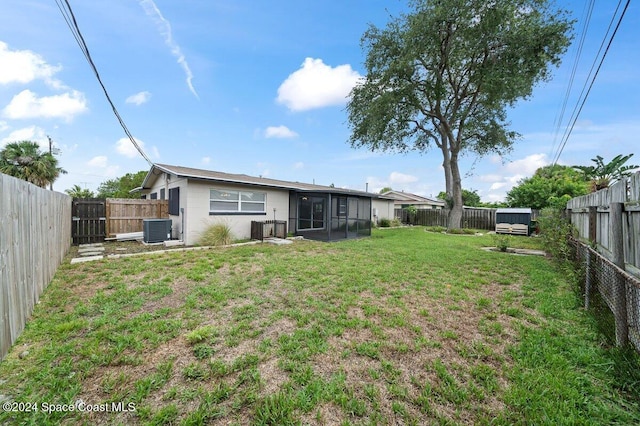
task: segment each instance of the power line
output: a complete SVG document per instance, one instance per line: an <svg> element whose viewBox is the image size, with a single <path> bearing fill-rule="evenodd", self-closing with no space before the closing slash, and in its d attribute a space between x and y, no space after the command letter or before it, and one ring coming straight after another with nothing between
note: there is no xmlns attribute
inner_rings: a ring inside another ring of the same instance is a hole
<svg viewBox="0 0 640 426"><path fill-rule="evenodd" d="M101 79L100 75L94 62L91 56L87 45L78 26L77 21L68 0L64 0L64 5L61 0L55 0L58 7L62 14L64 19L67 24L86 59L94 73L105 95L108 102L112 108L113 112L128 138L137 150L150 166L154 164L135 140L118 111Z"/></svg>
<svg viewBox="0 0 640 426"><path fill-rule="evenodd" d="M586 91L585 93L586 81L580 96L581 97L584 92L584 96L581 103L579 100L579 108L577 103L573 114L570 120L570 124L567 128L564 135L563 140L553 161L553 165L556 165L563 151L572 132L576 122L584 106L599 72L606 56L616 35L630 3L630 0L627 0L624 8L620 16L613 32L610 37L605 50L600 60ZM620 0L608 29L607 34L613 23L622 0ZM599 54L606 39L606 33L598 53ZM589 74L590 76L595 64L595 59Z"/></svg>
<svg viewBox="0 0 640 426"><path fill-rule="evenodd" d="M559 112L555 122L556 126L554 133L554 138L551 150L551 157L555 156L554 151L556 145L557 139L559 135L569 97L572 89L575 76L588 30L589 24L591 20L593 8L595 0L590 0L588 4L585 4L585 9L582 16L586 16L584 22L574 61L565 95Z"/></svg>

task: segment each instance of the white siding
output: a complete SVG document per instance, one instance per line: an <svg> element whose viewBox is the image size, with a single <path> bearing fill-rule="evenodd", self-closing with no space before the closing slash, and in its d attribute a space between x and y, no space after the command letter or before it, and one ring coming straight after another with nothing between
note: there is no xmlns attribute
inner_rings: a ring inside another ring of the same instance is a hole
<svg viewBox="0 0 640 426"><path fill-rule="evenodd" d="M376 224L381 219L385 218L391 220L394 218L394 201L392 200L377 199L373 198L372 201L372 219ZM377 216L373 214L374 211L377 212Z"/></svg>
<svg viewBox="0 0 640 426"><path fill-rule="evenodd" d="M186 207L188 187L188 180L185 178L178 178L174 175L170 176L168 180L166 174L161 174L155 181L149 190L142 191L149 199L149 194L156 192L158 195L158 199L160 199L160 189L165 189L165 199L169 199L169 189L180 187L180 209L185 209L185 227L186 225ZM182 228L183 219L181 215L171 215L169 216L172 220L172 238L177 239L183 239ZM185 244L189 244L186 241Z"/></svg>
<svg viewBox="0 0 640 426"><path fill-rule="evenodd" d="M276 220L288 221L289 195L289 190L269 189L243 185L190 180L188 184L188 190L183 191L187 197L185 210L186 222L185 244L190 245L196 244L202 233L209 225L222 222L230 226L235 239L250 239L251 221L274 220L274 208L276 209L275 216ZM210 189L245 190L266 192L266 214L217 215L209 215L209 205ZM181 199L183 190L181 189Z"/></svg>

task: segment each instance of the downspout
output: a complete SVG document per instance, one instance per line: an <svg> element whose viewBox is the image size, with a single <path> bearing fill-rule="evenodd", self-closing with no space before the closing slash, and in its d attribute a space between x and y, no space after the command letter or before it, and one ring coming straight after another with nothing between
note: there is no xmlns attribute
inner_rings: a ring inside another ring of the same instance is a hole
<svg viewBox="0 0 640 426"><path fill-rule="evenodd" d="M184 242L184 226L185 222L184 213L184 207L182 207L180 208L181 216L181 227L180 236L180 240Z"/></svg>

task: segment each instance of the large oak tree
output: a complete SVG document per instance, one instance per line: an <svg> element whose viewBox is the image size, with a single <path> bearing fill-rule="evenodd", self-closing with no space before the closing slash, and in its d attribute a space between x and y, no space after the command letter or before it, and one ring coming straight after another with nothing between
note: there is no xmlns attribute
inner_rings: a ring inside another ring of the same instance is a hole
<svg viewBox="0 0 640 426"><path fill-rule="evenodd" d="M573 22L568 19L565 11L555 10L544 0L422 0L411 2L412 12L390 21L384 30L371 25L362 37L362 46L366 53L366 77L353 89L347 106L349 126L351 130L350 143L353 147L366 147L372 150L406 152L411 150L426 151L434 144L442 153L447 195L452 205L449 218L449 228L459 228L462 214L461 177L458 162L461 155L466 152L482 155L508 152L519 135L508 128L506 109L522 98L527 98L536 84L549 78L552 65L558 65L569 44Z"/></svg>

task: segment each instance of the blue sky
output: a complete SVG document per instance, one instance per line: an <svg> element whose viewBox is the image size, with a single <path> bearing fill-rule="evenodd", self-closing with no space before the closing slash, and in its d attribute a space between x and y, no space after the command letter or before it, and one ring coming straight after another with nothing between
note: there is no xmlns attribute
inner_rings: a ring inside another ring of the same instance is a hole
<svg viewBox="0 0 640 426"><path fill-rule="evenodd" d="M364 71L360 38L370 23L382 28L391 16L407 10L406 1L347 0L318 2L302 1L131 0L87 1L69 0L101 77L127 126L154 162L328 185L374 191L385 186L429 196L445 190L440 151L394 155L351 149L344 98ZM46 147L48 134L60 150L59 163L67 172L53 186L59 192L76 184L94 190L104 180L149 168L124 135L54 0L4 0L0 17L0 147L13 140L36 140ZM464 188L477 190L484 201L499 201L518 180L531 175L539 167L552 162L563 133L614 12L617 1L596 1L559 135L555 136L559 112L568 86L583 22L586 1L557 1L577 19L575 41L551 81L538 86L529 100L520 102L509 114L513 129L524 136L506 158L465 156L461 162ZM629 8L573 132L559 158L562 165L589 164L596 154L607 160L618 154L638 153L639 118L640 10L636 1Z"/></svg>

